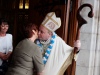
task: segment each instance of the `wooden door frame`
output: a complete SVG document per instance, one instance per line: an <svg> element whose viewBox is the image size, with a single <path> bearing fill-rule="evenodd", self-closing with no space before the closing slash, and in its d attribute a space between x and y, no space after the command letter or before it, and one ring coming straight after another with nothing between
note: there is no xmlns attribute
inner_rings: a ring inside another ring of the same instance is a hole
<svg viewBox="0 0 100 75"><path fill-rule="evenodd" d="M79 4L79 1L81 0L71 0L72 2L71 6L70 10L71 8L69 15L68 13L69 17L68 19L69 19L68 23L69 21L68 26L68 33L67 42L66 43L71 46L73 47L74 45L75 37L76 39L77 26L78 25L77 22L76 16ZM71 69L72 65L70 65L67 69L65 73L65 75L71 75Z"/></svg>

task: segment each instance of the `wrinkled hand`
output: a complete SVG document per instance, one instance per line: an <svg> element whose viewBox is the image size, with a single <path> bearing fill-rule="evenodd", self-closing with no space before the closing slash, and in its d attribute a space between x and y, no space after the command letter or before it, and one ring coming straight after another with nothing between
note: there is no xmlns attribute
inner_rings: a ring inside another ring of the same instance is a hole
<svg viewBox="0 0 100 75"><path fill-rule="evenodd" d="M81 44L80 40L76 40L74 44L74 47L77 47L79 50L81 46Z"/></svg>

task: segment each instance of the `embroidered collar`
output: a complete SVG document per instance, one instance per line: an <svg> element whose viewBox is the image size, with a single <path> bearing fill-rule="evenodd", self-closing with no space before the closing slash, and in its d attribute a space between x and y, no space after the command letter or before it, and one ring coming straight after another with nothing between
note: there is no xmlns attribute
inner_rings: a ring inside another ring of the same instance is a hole
<svg viewBox="0 0 100 75"><path fill-rule="evenodd" d="M43 61L45 65L48 59L50 54L53 47L54 41L55 43L56 34L54 32L53 35L50 40L50 43L46 50L45 55L44 53L43 60ZM42 45L38 39L36 42L38 46L42 47Z"/></svg>

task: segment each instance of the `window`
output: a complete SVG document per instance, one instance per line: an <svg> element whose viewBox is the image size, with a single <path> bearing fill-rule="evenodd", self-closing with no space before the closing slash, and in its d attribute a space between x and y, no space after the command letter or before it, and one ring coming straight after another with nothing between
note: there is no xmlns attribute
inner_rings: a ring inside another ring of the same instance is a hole
<svg viewBox="0 0 100 75"><path fill-rule="evenodd" d="M29 9L29 0L25 0L25 9Z"/></svg>
<svg viewBox="0 0 100 75"><path fill-rule="evenodd" d="M23 9L23 0L20 0L19 5L19 9Z"/></svg>
<svg viewBox="0 0 100 75"><path fill-rule="evenodd" d="M29 9L29 0L20 0L19 3L19 9Z"/></svg>

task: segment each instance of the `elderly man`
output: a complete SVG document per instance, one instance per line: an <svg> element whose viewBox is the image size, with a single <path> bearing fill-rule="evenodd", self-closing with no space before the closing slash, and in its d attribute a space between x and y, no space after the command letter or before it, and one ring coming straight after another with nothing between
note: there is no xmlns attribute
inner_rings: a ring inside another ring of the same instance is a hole
<svg viewBox="0 0 100 75"><path fill-rule="evenodd" d="M73 55L73 47L71 47L64 42L55 32L61 25L61 21L60 18L56 17L55 12L51 12L49 13L48 13L42 23L39 28L39 40L36 41L36 42L40 47L43 57L43 61L45 65L45 69L44 72L45 70L45 75L52 75L50 74L55 75L62 75L66 69L71 63ZM75 46L80 47L80 41L76 42L75 41Z"/></svg>

